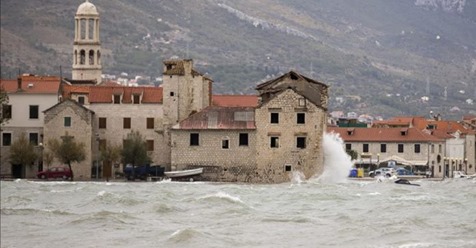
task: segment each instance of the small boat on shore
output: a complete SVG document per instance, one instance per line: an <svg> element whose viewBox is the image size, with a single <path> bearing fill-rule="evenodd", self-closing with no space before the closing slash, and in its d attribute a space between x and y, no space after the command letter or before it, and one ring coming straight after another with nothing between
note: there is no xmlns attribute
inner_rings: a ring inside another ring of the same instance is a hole
<svg viewBox="0 0 476 248"><path fill-rule="evenodd" d="M170 171L164 172L165 175L170 178L185 177L194 176L203 173L203 168L197 168L195 169L184 170L176 171Z"/></svg>
<svg viewBox="0 0 476 248"><path fill-rule="evenodd" d="M400 179L402 178L398 179L394 182L397 184L411 185L414 186L421 186L418 184L414 184L410 182L410 181L406 179Z"/></svg>

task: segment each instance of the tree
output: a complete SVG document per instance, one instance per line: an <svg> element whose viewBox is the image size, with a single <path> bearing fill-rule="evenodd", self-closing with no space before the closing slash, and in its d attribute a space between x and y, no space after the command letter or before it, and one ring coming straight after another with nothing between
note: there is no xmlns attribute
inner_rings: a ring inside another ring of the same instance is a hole
<svg viewBox="0 0 476 248"><path fill-rule="evenodd" d="M352 160L356 160L358 158L358 154L357 151L353 150L346 150L346 153L350 156Z"/></svg>
<svg viewBox="0 0 476 248"><path fill-rule="evenodd" d="M53 162L54 158L54 154L52 153L53 152L45 151L42 156L43 156L43 160L47 166L48 169Z"/></svg>
<svg viewBox="0 0 476 248"><path fill-rule="evenodd" d="M10 151L10 163L14 165L25 165L29 166L34 163L37 158L38 158L38 154L35 152L33 143L30 143L30 142L27 138L25 133L22 133L18 139L14 142L11 144Z"/></svg>
<svg viewBox="0 0 476 248"><path fill-rule="evenodd" d="M147 153L146 141L142 136L139 131L133 131L128 134L127 138L124 142L124 145L121 153L122 157L122 161L124 165L130 164L133 166L132 175L134 178L135 168L136 166L148 164L151 160Z"/></svg>
<svg viewBox="0 0 476 248"><path fill-rule="evenodd" d="M52 139L48 141L48 145L50 149L53 153L55 157L63 163L67 164L72 173L71 181L73 181L74 174L70 163L76 162L80 162L84 160L86 152L85 151L85 144L81 142L74 142L74 136L69 136L67 132L61 138L61 142L57 139Z"/></svg>
<svg viewBox="0 0 476 248"><path fill-rule="evenodd" d="M4 109L4 105L6 105L9 103L9 99L7 94L5 90L0 86L0 122L0 129L9 117L3 115L6 114L3 110Z"/></svg>

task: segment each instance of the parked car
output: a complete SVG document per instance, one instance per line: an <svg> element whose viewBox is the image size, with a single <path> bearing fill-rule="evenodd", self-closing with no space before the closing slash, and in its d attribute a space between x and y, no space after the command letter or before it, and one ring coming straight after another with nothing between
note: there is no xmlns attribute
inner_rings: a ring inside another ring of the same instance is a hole
<svg viewBox="0 0 476 248"><path fill-rule="evenodd" d="M413 175L413 172L404 168L397 168L396 171L398 175Z"/></svg>
<svg viewBox="0 0 476 248"><path fill-rule="evenodd" d="M387 167L383 167L385 168L380 168L374 171L370 171L369 174L370 177L373 177L381 175L381 176L390 177L397 174L396 170L393 168Z"/></svg>
<svg viewBox="0 0 476 248"><path fill-rule="evenodd" d="M60 178L65 180L68 179L72 178L72 171L67 167L59 166L55 166L43 171L41 171L37 173L37 177L41 179L55 179Z"/></svg>

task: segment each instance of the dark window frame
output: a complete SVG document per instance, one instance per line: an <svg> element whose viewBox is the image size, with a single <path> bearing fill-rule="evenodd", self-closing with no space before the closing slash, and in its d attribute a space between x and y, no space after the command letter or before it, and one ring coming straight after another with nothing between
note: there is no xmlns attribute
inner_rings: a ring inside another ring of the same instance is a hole
<svg viewBox="0 0 476 248"><path fill-rule="evenodd" d="M154 148L155 143L154 145L154 140L152 139L148 139L150 140L146 140L146 143L147 151L152 152L150 151L154 151L155 146Z"/></svg>
<svg viewBox="0 0 476 248"><path fill-rule="evenodd" d="M29 119L39 119L39 105L29 105Z"/></svg>
<svg viewBox="0 0 476 248"><path fill-rule="evenodd" d="M12 133L7 132L3 132L2 135L2 146L11 146L12 142ZM9 136L7 139L6 136Z"/></svg>
<svg viewBox="0 0 476 248"><path fill-rule="evenodd" d="M247 133L240 133L239 136L239 146L249 146L249 134Z"/></svg>
<svg viewBox="0 0 476 248"><path fill-rule="evenodd" d="M86 104L85 103L85 97L83 96L78 96L78 103L82 105Z"/></svg>
<svg viewBox="0 0 476 248"><path fill-rule="evenodd" d="M369 144L368 143L364 143L362 149L362 150L364 153L368 153L369 151Z"/></svg>
<svg viewBox="0 0 476 248"><path fill-rule="evenodd" d="M98 122L99 122L98 124L98 128L101 129L107 129L107 118L105 117L99 117Z"/></svg>
<svg viewBox="0 0 476 248"><path fill-rule="evenodd" d="M277 148L281 147L279 145L279 137L277 136L271 136L270 139L270 148Z"/></svg>
<svg viewBox="0 0 476 248"><path fill-rule="evenodd" d="M124 117L123 120L123 129L131 129L131 118L129 117Z"/></svg>
<svg viewBox="0 0 476 248"><path fill-rule="evenodd" d="M307 137L299 136L297 137L296 138L296 148L303 149L305 149L307 145L306 143L307 141Z"/></svg>
<svg viewBox="0 0 476 248"><path fill-rule="evenodd" d="M350 143L346 143L345 146L347 151L352 150L352 144Z"/></svg>
<svg viewBox="0 0 476 248"><path fill-rule="evenodd" d="M2 106L2 118L5 119L11 119L12 117L12 105L8 104L6 104Z"/></svg>
<svg viewBox="0 0 476 248"><path fill-rule="evenodd" d="M299 124L303 124L307 123L305 121L306 117L305 119L306 116L305 113L297 113L297 117L296 115L297 121L296 119L298 125Z"/></svg>
<svg viewBox="0 0 476 248"><path fill-rule="evenodd" d="M417 153L421 153L421 145L419 144L414 144L414 152Z"/></svg>
<svg viewBox="0 0 476 248"><path fill-rule="evenodd" d="M200 144L200 134L198 133L190 133L190 146L199 146Z"/></svg>
<svg viewBox="0 0 476 248"><path fill-rule="evenodd" d="M39 134L34 132L28 134L29 142L30 144L31 142L34 146L38 146L39 144Z"/></svg>
<svg viewBox="0 0 476 248"><path fill-rule="evenodd" d="M398 144L398 145L397 149L398 153L404 153L404 144Z"/></svg>
<svg viewBox="0 0 476 248"><path fill-rule="evenodd" d="M270 115L270 123L273 124L279 124L279 113L275 112L271 112Z"/></svg>
<svg viewBox="0 0 476 248"><path fill-rule="evenodd" d="M154 129L155 127L154 118L146 118L146 128L149 129Z"/></svg>
<svg viewBox="0 0 476 248"><path fill-rule="evenodd" d="M71 117L67 116L65 116L64 119L64 127L71 127L72 125L72 121Z"/></svg>
<svg viewBox="0 0 476 248"><path fill-rule="evenodd" d="M120 104L121 102L121 95L114 95L113 98L113 103L116 104Z"/></svg>
<svg viewBox="0 0 476 248"><path fill-rule="evenodd" d="M222 142L222 149L228 149L230 148L230 144L229 139L223 139Z"/></svg>
<svg viewBox="0 0 476 248"><path fill-rule="evenodd" d="M387 151L387 145L385 144L380 144L380 152L382 153L386 153Z"/></svg>

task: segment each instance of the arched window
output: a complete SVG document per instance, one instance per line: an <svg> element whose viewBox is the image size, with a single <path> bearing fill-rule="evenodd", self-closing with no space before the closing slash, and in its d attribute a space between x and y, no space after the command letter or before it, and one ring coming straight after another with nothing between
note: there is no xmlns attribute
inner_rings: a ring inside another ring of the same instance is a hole
<svg viewBox="0 0 476 248"><path fill-rule="evenodd" d="M77 65L77 59L78 53L77 55L77 50L75 50L74 53L74 64Z"/></svg>
<svg viewBox="0 0 476 248"><path fill-rule="evenodd" d="M85 50L81 50L80 53L80 64L83 65L85 64Z"/></svg>
<svg viewBox="0 0 476 248"><path fill-rule="evenodd" d="M90 50L89 53L89 65L94 65L94 50Z"/></svg>
<svg viewBox="0 0 476 248"><path fill-rule="evenodd" d="M89 37L87 38L91 40L94 39L95 28L94 27L94 19L88 19L88 35Z"/></svg>
<svg viewBox="0 0 476 248"><path fill-rule="evenodd" d="M101 63L101 54L99 49L97 52L97 64L100 65Z"/></svg>
<svg viewBox="0 0 476 248"><path fill-rule="evenodd" d="M80 19L80 29L79 33L80 35L80 39L84 40L85 38L86 40L86 32L87 20L85 19Z"/></svg>

